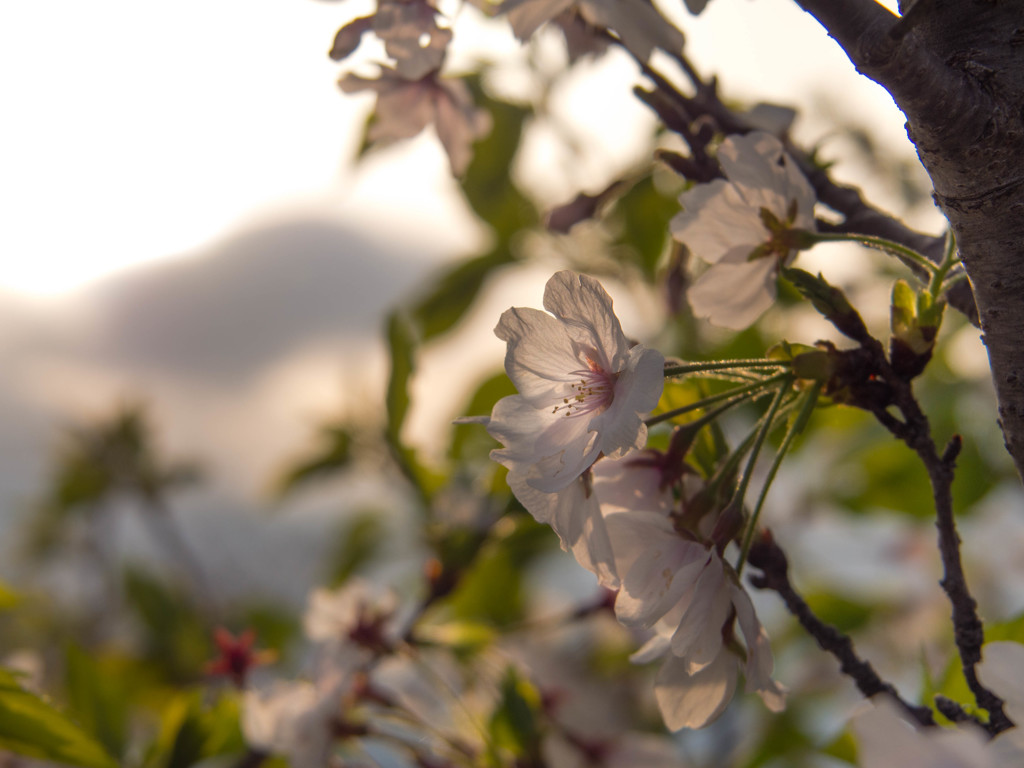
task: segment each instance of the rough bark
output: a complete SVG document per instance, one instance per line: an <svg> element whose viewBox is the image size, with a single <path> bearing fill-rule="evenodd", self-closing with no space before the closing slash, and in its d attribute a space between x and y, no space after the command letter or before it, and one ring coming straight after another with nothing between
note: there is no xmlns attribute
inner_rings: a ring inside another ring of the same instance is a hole
<svg viewBox="0 0 1024 768"><path fill-rule="evenodd" d="M1024 201L1024 3L1019 0L918 0L902 19L870 0L797 0L800 6L816 17L845 51L859 71L887 89L906 116L908 133L933 183L935 200L949 219L972 284L999 405L999 418L1007 448L1024 479Z"/></svg>

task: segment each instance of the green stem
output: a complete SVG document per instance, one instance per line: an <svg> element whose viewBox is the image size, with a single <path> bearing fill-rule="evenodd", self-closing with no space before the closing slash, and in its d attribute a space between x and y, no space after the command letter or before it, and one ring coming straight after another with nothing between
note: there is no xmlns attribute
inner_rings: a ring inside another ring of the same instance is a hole
<svg viewBox="0 0 1024 768"><path fill-rule="evenodd" d="M806 390L802 398L799 412L787 431L774 459L760 493L743 539L740 556L737 562L736 569L737 575L741 574L751 546L759 517L769 489L786 454L798 434L802 432L808 421L823 387L823 382L816 382L810 389Z"/></svg>
<svg viewBox="0 0 1024 768"><path fill-rule="evenodd" d="M785 397L791 389L787 384L782 384L778 389L768 409L760 421L745 467L737 488L729 505L735 504L741 507L753 475L753 471L761 449L768 434L774 425L775 419ZM793 377L786 377L791 382Z"/></svg>
<svg viewBox="0 0 1024 768"><path fill-rule="evenodd" d="M748 433L737 447L718 468L708 483L709 489L721 486L724 481L731 476L742 459L750 449L758 433L757 428ZM781 407L776 414L776 418L785 417L790 413L794 404L790 402Z"/></svg>
<svg viewBox="0 0 1024 768"><path fill-rule="evenodd" d="M929 276L933 276L937 270L936 265L926 257L914 250L902 244L880 237L854 233L821 233L811 232L808 239L813 243L824 242L854 242L872 248L878 249L893 255L913 270L924 270Z"/></svg>
<svg viewBox="0 0 1024 768"><path fill-rule="evenodd" d="M955 239L951 231L948 231L946 239L943 260L932 276L929 287L929 291L934 299L938 299L947 276L952 268L960 261Z"/></svg>
<svg viewBox="0 0 1024 768"><path fill-rule="evenodd" d="M791 375L787 373L783 373L769 378L760 380L748 385L731 389L725 392L703 398L696 402L648 418L645 423L649 426L657 424L725 400L734 400L728 404L732 405L746 399L752 394L771 387Z"/></svg>
<svg viewBox="0 0 1024 768"><path fill-rule="evenodd" d="M664 377L672 377L692 373L745 368L763 368L772 367L776 368L787 366L788 362L760 359L753 359L741 360L712 361L700 363L692 363L664 367Z"/></svg>

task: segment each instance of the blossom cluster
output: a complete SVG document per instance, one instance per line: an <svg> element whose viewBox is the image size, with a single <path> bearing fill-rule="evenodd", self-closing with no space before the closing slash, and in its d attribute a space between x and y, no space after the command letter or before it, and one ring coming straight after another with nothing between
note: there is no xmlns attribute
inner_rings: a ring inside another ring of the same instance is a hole
<svg viewBox="0 0 1024 768"><path fill-rule="evenodd" d="M616 768L643 765L652 768L680 767L679 756L670 739L629 729L615 700L589 696L591 682L579 661L579 637L566 644L506 638L482 656L468 660L436 642L415 640L407 604L403 606L396 593L356 576L336 590L317 589L311 593L303 624L305 639L312 644L313 656L309 674L299 679L269 679L253 674L243 684L242 728L247 745L256 755L285 757L293 768L322 768L327 765L404 767L485 764L511 765L513 760L494 762L498 748L488 730L503 705L502 688L517 680L538 691L546 727L535 734L546 765Z"/></svg>
<svg viewBox="0 0 1024 768"><path fill-rule="evenodd" d="M432 125L448 157L453 175L462 176L471 161L473 144L488 133L492 124L489 115L476 107L469 89L461 79L442 73L453 36L452 18L443 13L437 0L378 0L376 13L352 19L337 31L329 55L336 62L348 60L369 33L383 45L388 62L378 62L378 71L372 78L349 72L338 81L345 93L368 91L376 93L376 105L367 135L368 142L380 145L415 136ZM656 48L677 56L684 46L684 35L648 0L505 0L497 6L497 13L507 20L515 37L527 42L540 28L550 23L564 33L570 62L588 54L602 54L613 40L618 42L640 60L647 61ZM494 9L487 3L472 1L490 15Z"/></svg>
<svg viewBox="0 0 1024 768"><path fill-rule="evenodd" d="M642 418L658 404L664 381L663 355L625 338L607 292L591 277L562 270L550 279L544 293L544 311L517 307L504 312L495 332L507 345L505 369L520 393L500 400L483 423L504 446L491 455L508 469L508 485L524 507L540 522L550 525L565 548L607 588L618 590L614 611L622 624L650 632L650 638L634 655L635 662L663 659L654 690L662 715L670 729L702 727L719 715L731 699L742 669L748 691L757 692L771 710L783 708L784 691L771 677L773 663L767 636L734 570L721 558L728 541L710 531L707 515L699 525L686 521L687 492L681 481L683 470L657 451L645 448L648 429Z"/></svg>

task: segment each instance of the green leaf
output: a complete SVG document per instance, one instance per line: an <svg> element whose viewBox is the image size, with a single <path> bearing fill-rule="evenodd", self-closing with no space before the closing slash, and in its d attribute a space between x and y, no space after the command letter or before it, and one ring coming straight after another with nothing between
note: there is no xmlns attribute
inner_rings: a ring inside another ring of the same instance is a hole
<svg viewBox="0 0 1024 768"><path fill-rule="evenodd" d="M145 658L152 663L169 679L175 681L192 680L208 658L210 651L210 635L206 624L184 594L170 589L140 570L128 568L124 576L125 598L141 622L144 633L142 639Z"/></svg>
<svg viewBox="0 0 1024 768"><path fill-rule="evenodd" d="M204 760L221 755L242 753L245 749L245 745L239 724L240 710L238 699L233 696L220 696L212 705L204 704L202 691L188 691L179 694L168 703L162 714L160 732L146 761L146 768L188 768Z"/></svg>
<svg viewBox="0 0 1024 768"><path fill-rule="evenodd" d="M527 563L557 542L549 528L538 523L526 514L518 517L506 517L492 528L492 538L477 551L472 563L459 580L458 586L445 603L456 619L506 626L521 620L524 614L524 593L522 579ZM462 555L472 554L474 542L471 534L466 540Z"/></svg>
<svg viewBox="0 0 1024 768"><path fill-rule="evenodd" d="M0 582L0 611L8 610L18 605L21 601L21 596L15 591L10 588L7 584Z"/></svg>
<svg viewBox="0 0 1024 768"><path fill-rule="evenodd" d="M436 624L419 624L416 629L416 640L446 646L458 654L474 654L489 645L496 639L497 635L493 627L480 622L455 620Z"/></svg>
<svg viewBox="0 0 1024 768"><path fill-rule="evenodd" d="M500 747L504 748L521 757L537 755L539 751L540 730L536 721L536 713L539 709L540 697L535 687L520 677L514 667L509 666L506 671L501 684L501 700L490 721L489 728L493 742Z"/></svg>
<svg viewBox="0 0 1024 768"><path fill-rule="evenodd" d="M508 248L499 248L487 254L459 263L434 280L429 291L414 303L412 315L425 341L445 333L457 323L472 304L485 281L492 271L516 260Z"/></svg>
<svg viewBox="0 0 1024 768"><path fill-rule="evenodd" d="M387 318L386 339L390 352L391 369L386 393L387 435L394 445L400 445L400 434L410 403L409 390L409 382L415 370L415 355L418 344L415 332L408 318L396 311Z"/></svg>
<svg viewBox="0 0 1024 768"><path fill-rule="evenodd" d="M0 668L0 748L23 756L90 768L115 768L117 764L102 746L84 733L77 725L33 694L23 690L9 671Z"/></svg>
<svg viewBox="0 0 1024 768"><path fill-rule="evenodd" d="M874 614L876 609L853 601L830 594L823 593L810 593L805 596L806 601L815 615L824 622L833 626L841 632L848 633L854 631L867 624Z"/></svg>
<svg viewBox="0 0 1024 768"><path fill-rule="evenodd" d="M351 434L346 427L337 425L326 425L320 431L320 446L307 457L297 462L284 472L276 484L276 495L283 497L312 482L336 475L341 470L347 467L352 457L351 450L352 439Z"/></svg>
<svg viewBox="0 0 1024 768"><path fill-rule="evenodd" d="M464 462L471 458L488 456L490 450L496 447L496 442L480 424L463 424L454 426L452 443L449 453L450 458L456 462ZM490 414L496 402L504 397L517 393L515 387L505 373L501 372L489 378L478 387L463 410L461 415L474 416Z"/></svg>
<svg viewBox="0 0 1024 768"><path fill-rule="evenodd" d="M334 551L329 558L331 571L329 581L332 586L337 586L343 583L364 564L372 560L376 555L384 538L384 530L380 522L381 516L379 512L371 510L357 515L342 528Z"/></svg>
<svg viewBox="0 0 1024 768"><path fill-rule="evenodd" d="M102 744L110 754L122 757L126 746L129 710L127 693L122 669L117 669L112 659L107 659L86 653L75 645L68 645L65 654L65 671L70 710L85 729Z"/></svg>
<svg viewBox="0 0 1024 768"><path fill-rule="evenodd" d="M399 312L394 312L387 318L386 337L390 353L391 368L386 395L387 426L385 432L386 442L398 467L416 490L424 504L429 504L430 496L441 481L421 465L414 451L404 445L401 439L401 432L410 404L409 386L416 367L416 355L419 343L415 328L407 316Z"/></svg>
<svg viewBox="0 0 1024 768"><path fill-rule="evenodd" d="M530 113L529 109L493 99L482 88L479 77L471 77L463 79L472 91L476 104L491 114L493 127L488 136L475 144L473 159L461 181L461 186L468 202L477 215L494 229L498 242L498 250L506 250L513 235L523 229L535 226L539 223L538 212L530 200L512 183L509 172L520 144L524 121Z"/></svg>
<svg viewBox="0 0 1024 768"><path fill-rule="evenodd" d="M615 203L613 218L621 218L622 228L618 242L628 247L635 255L636 261L649 281L654 279L669 240L669 222L679 211L679 203L675 197L663 195L656 186L653 175L647 175L639 181Z"/></svg>
<svg viewBox="0 0 1024 768"><path fill-rule="evenodd" d="M801 294L811 302L815 309L827 319L843 334L858 341L869 335L862 319L846 298L842 291L829 284L820 274L816 276L796 268L783 268L780 275L794 285Z"/></svg>

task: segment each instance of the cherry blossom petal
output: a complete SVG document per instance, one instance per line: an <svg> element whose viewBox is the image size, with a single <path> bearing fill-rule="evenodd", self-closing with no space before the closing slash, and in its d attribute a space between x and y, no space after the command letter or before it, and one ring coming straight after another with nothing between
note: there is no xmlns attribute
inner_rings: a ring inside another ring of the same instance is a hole
<svg viewBox="0 0 1024 768"><path fill-rule="evenodd" d="M374 16L358 17L340 28L335 37L328 57L335 61L342 61L355 51L361 42L363 35L372 28L374 21Z"/></svg>
<svg viewBox="0 0 1024 768"><path fill-rule="evenodd" d="M619 581L611 541L598 503L592 492L588 493L583 479L579 478L557 493L544 493L537 490L516 473L509 473L508 483L516 497L538 522L549 524L559 537L563 549L572 553L579 564L596 575L601 585L611 589L618 589Z"/></svg>
<svg viewBox="0 0 1024 768"><path fill-rule="evenodd" d="M671 647L673 655L686 659L690 673L695 673L712 662L722 650L722 628L733 610L728 579L717 553L707 551L699 576L692 587L692 598L672 638Z"/></svg>
<svg viewBox="0 0 1024 768"><path fill-rule="evenodd" d="M742 249L744 258L757 246L765 232L758 210L749 206L746 202L728 182L718 179L706 184L699 184L681 195L680 200L683 210L670 221L672 236L678 241L685 243L692 253L707 263L716 263L727 253L737 248Z"/></svg>
<svg viewBox="0 0 1024 768"><path fill-rule="evenodd" d="M521 396L510 396L499 401L495 406L487 427L489 433L508 447L491 451L491 458L519 474L535 489L548 493L553 493L567 486L592 464L600 454L597 432L588 431L589 421L583 418L568 418L536 408Z"/></svg>
<svg viewBox="0 0 1024 768"><path fill-rule="evenodd" d="M607 458L616 459L635 449L643 448L647 439L647 427L640 415L651 411L658 403L664 384L664 358L659 351L638 346L631 350L625 367L621 372L614 386L614 396L608 408L594 417L590 426L602 436L598 447Z"/></svg>
<svg viewBox="0 0 1024 768"><path fill-rule="evenodd" d="M707 551L701 544L684 539L673 532L669 519L656 513L637 511L607 516L607 525L614 544L616 566L623 583L615 602L616 617L627 626L651 627L669 611L692 588L707 559Z"/></svg>
<svg viewBox="0 0 1024 768"><path fill-rule="evenodd" d="M733 605L736 611L737 619L747 647L747 661L745 669L745 689L748 693L757 692L770 710L777 712L785 708L785 688L771 677L773 669L773 659L767 632L757 619L753 605L747 592L735 584L730 584Z"/></svg>
<svg viewBox="0 0 1024 768"><path fill-rule="evenodd" d="M573 5L574 0L506 0L501 5L499 11L507 17L512 27L515 37L521 41L526 41L543 25L569 8Z"/></svg>
<svg viewBox="0 0 1024 768"><path fill-rule="evenodd" d="M723 712L735 692L738 670L738 662L735 656L727 652L721 652L713 662L694 674L689 674L685 661L675 656L669 656L658 672L655 683L655 696L666 726L673 731L685 728L702 728L714 720Z"/></svg>
<svg viewBox="0 0 1024 768"><path fill-rule="evenodd" d="M447 48L452 36L451 30L438 27L436 20L436 10L424 0L380 0L377 13L374 18L374 32L384 42L386 54L395 60L394 68L403 79L415 81L440 68L444 60Z"/></svg>
<svg viewBox="0 0 1024 768"><path fill-rule="evenodd" d="M477 108L465 83L460 80L438 80L438 90L435 94L435 102L436 114L435 125L438 137L449 158L450 165L453 175L460 176L465 173L472 158L473 144L478 140L489 133L492 125L490 114Z"/></svg>
<svg viewBox="0 0 1024 768"><path fill-rule="evenodd" d="M529 308L511 308L503 313L494 331L497 337L507 342L505 370L520 395L538 408L547 408L569 394L569 385L578 378L577 372L585 363L561 321L545 312Z"/></svg>
<svg viewBox="0 0 1024 768"><path fill-rule="evenodd" d="M578 4L581 16L594 26L612 29L616 32L626 48L642 61L648 61L655 47L673 54L681 51L685 43L684 35L662 16L658 10L648 0L587 0Z"/></svg>
<svg viewBox="0 0 1024 768"><path fill-rule="evenodd" d="M737 263L724 262L712 265L694 283L687 292L687 297L693 312L698 317L707 318L716 325L735 330L742 330L750 325L771 306L777 293L776 274L776 264L772 258L760 258L753 261Z"/></svg>
<svg viewBox="0 0 1024 768"><path fill-rule="evenodd" d="M606 516L621 512L641 511L658 513L658 517L667 521L673 504L673 496L670 489L660 487L662 475L659 468L645 465L629 459L614 461L601 461L594 466L593 475L593 484L594 490L600 501L601 509Z"/></svg>
<svg viewBox="0 0 1024 768"><path fill-rule="evenodd" d="M794 228L813 229L813 209L816 197L812 188L777 138L765 132L753 132L744 136L734 135L722 144L717 158L730 182L737 186L761 191L760 207L766 207L780 219L784 219L789 207L795 202L797 206L798 219L793 223Z"/></svg>
<svg viewBox="0 0 1024 768"><path fill-rule="evenodd" d="M584 356L596 355L595 363L607 370L620 371L626 366L630 350L630 346L623 333L618 319L614 313L612 300L598 281L589 276L563 270L552 276L546 285L543 302L545 309L564 324L566 333Z"/></svg>

